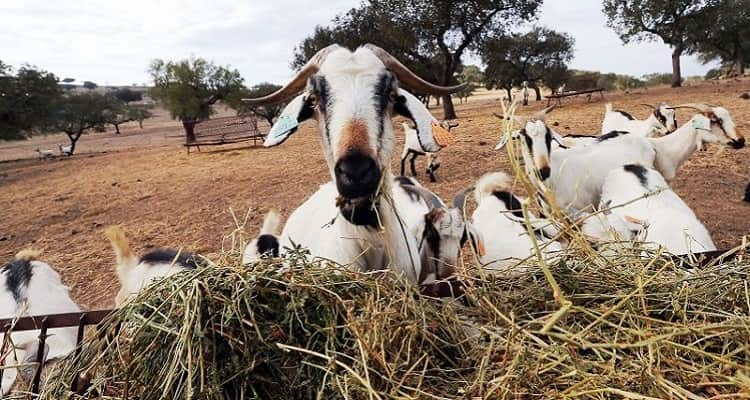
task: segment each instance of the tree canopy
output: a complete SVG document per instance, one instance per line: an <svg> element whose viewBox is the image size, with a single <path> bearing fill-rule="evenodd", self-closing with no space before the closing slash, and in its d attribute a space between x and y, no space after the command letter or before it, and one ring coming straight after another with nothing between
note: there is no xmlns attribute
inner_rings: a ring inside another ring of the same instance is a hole
<svg viewBox="0 0 750 400"><path fill-rule="evenodd" d="M117 98L126 103L137 101L141 101L143 97L143 93L138 91L133 90L128 88L123 88L115 91L114 94Z"/></svg>
<svg viewBox="0 0 750 400"><path fill-rule="evenodd" d="M232 100L231 103L236 104L233 108L237 109L239 114L253 114L263 118L271 125L273 125L275 119L281 112L286 103L267 104L260 106L249 106L239 100ZM264 82L247 89L243 90L241 94L241 98L252 98L261 97L269 94L281 89L282 86L268 82Z"/></svg>
<svg viewBox="0 0 750 400"><path fill-rule="evenodd" d="M13 75L13 70L7 65L0 62L0 139L21 139L46 129L54 117L54 104L61 95L57 77L53 74L27 65L21 67Z"/></svg>
<svg viewBox="0 0 750 400"><path fill-rule="evenodd" d="M238 97L244 88L243 79L237 70L215 65L201 58L192 58L186 60L165 62L159 59L152 61L149 71L154 83L151 93L153 97L157 98L170 113L172 118L181 120L185 129L187 142L194 141L193 128L196 122L209 118L213 113L212 105L221 100Z"/></svg>
<svg viewBox="0 0 750 400"><path fill-rule="evenodd" d="M697 49L703 62L708 62L717 60L730 66L731 73L744 74L746 65L750 60L750 4L745 0L714 0L706 10L706 20L711 22L704 25L702 38L697 42Z"/></svg>
<svg viewBox="0 0 750 400"><path fill-rule="evenodd" d="M482 60L487 66L485 73L488 85L504 88L509 91L512 86L519 85L524 81L528 82L529 86L535 89L537 102L542 99L539 89L539 82L547 84L544 77L551 76L554 85L567 70L567 64L573 57L574 38L564 33L559 33L546 27L535 27L525 33L514 33L506 36L494 38L486 42L481 51Z"/></svg>
<svg viewBox="0 0 750 400"><path fill-rule="evenodd" d="M501 35L510 28L533 18L543 0L371 0L335 18L329 27L317 27L314 32L297 47L292 65L299 68L317 51L335 42L353 48L369 42L378 45L396 57L418 74L429 81L442 85L455 84L462 64L462 56L473 51L477 51L485 40ZM451 96L443 96L445 119L456 118Z"/></svg>
<svg viewBox="0 0 750 400"><path fill-rule="evenodd" d="M709 0L671 0L667 1L639 0L603 0L603 10L607 18L607 25L614 29L624 43L628 43L632 41L651 41L659 39L672 48L672 65L673 73L672 86L676 87L681 85L682 80L680 58L683 54L695 51L697 44L701 39L703 32L708 25L706 12L709 5Z"/></svg>
<svg viewBox="0 0 750 400"><path fill-rule="evenodd" d="M108 115L109 111L112 106L111 99L105 95L97 93L85 93L81 94L73 94L63 97L57 102L55 117L51 128L55 131L60 131L66 134L71 142L71 153L74 153L77 142L84 133L92 129L104 129L105 124L108 123Z"/></svg>

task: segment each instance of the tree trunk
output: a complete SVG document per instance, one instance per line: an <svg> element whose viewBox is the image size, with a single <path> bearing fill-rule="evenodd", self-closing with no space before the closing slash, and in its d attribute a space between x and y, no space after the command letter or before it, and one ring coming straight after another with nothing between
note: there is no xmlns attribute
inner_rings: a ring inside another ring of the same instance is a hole
<svg viewBox="0 0 750 400"><path fill-rule="evenodd" d="M513 101L512 94L512 89L509 87L507 87L505 88L507 93L508 101L511 102Z"/></svg>
<svg viewBox="0 0 750 400"><path fill-rule="evenodd" d="M454 105L452 101L452 96L450 95L445 95L444 94L443 99L444 119L448 120L457 119L456 115Z"/></svg>
<svg viewBox="0 0 750 400"><path fill-rule="evenodd" d="M672 62L673 74L671 87L681 87L682 81L680 59L681 54L682 56L682 50L680 47L676 47L672 54Z"/></svg>
<svg viewBox="0 0 750 400"><path fill-rule="evenodd" d="M737 65L737 69L740 76L740 77L744 76L745 70L745 63L743 55L741 50L739 51L738 51L736 56L735 59L735 64Z"/></svg>
<svg viewBox="0 0 750 400"><path fill-rule="evenodd" d="M71 143L70 150L70 155L72 156L75 152L77 142L81 136L82 132L74 133L73 134L66 132L66 134L68 137Z"/></svg>
<svg viewBox="0 0 750 400"><path fill-rule="evenodd" d="M535 90L536 101L541 101L541 95L539 87L536 84L534 87L533 85L534 92Z"/></svg>
<svg viewBox="0 0 750 400"><path fill-rule="evenodd" d="M143 129L143 120L141 119L142 120L138 120L140 130L141 129Z"/></svg>
<svg viewBox="0 0 750 400"><path fill-rule="evenodd" d="M186 143L192 143L196 141L195 132L194 134L194 129L196 122L195 120L183 120L182 122L184 130L185 130L186 138Z"/></svg>
<svg viewBox="0 0 750 400"><path fill-rule="evenodd" d="M115 134L120 134L119 125L120 124L114 123L113 124L116 130Z"/></svg>

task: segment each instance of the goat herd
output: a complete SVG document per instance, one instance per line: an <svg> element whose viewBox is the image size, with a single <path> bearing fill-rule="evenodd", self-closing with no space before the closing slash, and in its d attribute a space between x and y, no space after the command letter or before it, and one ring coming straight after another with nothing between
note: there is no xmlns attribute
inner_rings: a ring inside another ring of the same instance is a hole
<svg viewBox="0 0 750 400"><path fill-rule="evenodd" d="M281 144L297 130L299 123L311 118L317 120L323 153L333 180L324 184L290 215L283 227L280 215L271 209L266 216L259 235L246 246L242 261L247 264L267 256L275 257L298 245L309 249L311 256L362 271L392 269L418 284L428 284L452 275L465 242L470 241L484 268L499 273L513 273L538 245L546 256L553 257L565 247L553 222L522 210L527 200L511 192L512 177L499 171L483 175L473 187L458 193L450 206L411 177L394 176L390 169L395 140L391 117L395 114L405 117L406 144L402 158L402 174L409 154L413 173L415 156L428 154L428 174L434 181L440 149L450 141L450 125L441 125L416 97L401 87L407 87L420 93L446 95L461 90L462 86L444 87L425 82L384 50L370 44L351 51L333 44L317 53L285 87L265 97L244 100L252 106L289 101L266 138L266 148ZM642 241L662 246L675 255L716 249L707 230L667 183L694 151L711 142L743 148L745 141L725 108L703 104L657 105L648 119L639 121L624 111L613 110L608 103L600 136L559 135L545 123L549 108L531 117L513 117L522 128L509 135L523 144L526 172L551 190L555 202L591 241ZM22 251L0 271L0 318L80 311L55 270L38 259L38 252ZM114 302L120 306L151 281L197 267L193 256L165 249L139 256L132 253L121 227L110 227L106 231L116 254L116 269L121 288ZM35 359L38 331L12 333L12 346L6 346L0 360L5 365L25 364ZM75 346L75 328L50 329L43 363L48 363L71 352ZM26 368L5 368L0 393L8 393L19 375L28 379ZM472 192L477 206L468 221L464 218L465 197ZM693 109L694 115L680 127L674 113L677 108ZM510 139L506 135L497 148Z"/></svg>

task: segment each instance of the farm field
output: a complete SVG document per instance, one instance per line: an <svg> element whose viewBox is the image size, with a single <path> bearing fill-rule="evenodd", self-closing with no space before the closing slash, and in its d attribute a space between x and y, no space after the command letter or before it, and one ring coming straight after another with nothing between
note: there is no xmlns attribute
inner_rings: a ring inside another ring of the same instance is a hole
<svg viewBox="0 0 750 400"><path fill-rule="evenodd" d="M68 141L63 135L51 135L22 142L0 142L0 257L6 261L17 251L28 246L45 250L43 259L55 266L72 289L74 299L87 309L110 307L118 288L114 270L114 257L101 231L108 225L122 223L137 251L163 246L183 249L210 255L231 244L225 239L249 215L243 228L249 237L255 234L268 207L276 207L285 217L321 184L330 179L319 148L316 124L308 121L294 137L280 147L272 149L254 148L242 145L207 148L201 153L185 154L181 126L162 111L155 118L146 121L143 131L134 124L125 125L120 136L110 132L84 135L79 144L79 154L71 158L43 162L33 158L35 148L52 149ZM740 200L750 177L750 149L735 150L710 147L685 164L672 185L711 231L718 248L739 246L742 235L750 235L750 205ZM438 183L429 183L423 173L424 157L419 162L422 182L447 200L486 172L509 169L505 153L492 150L499 137L499 123L492 113L500 111L500 92L483 94L457 107L460 126L454 129L456 142L443 151ZM740 93L750 90L750 80L704 82L677 89L664 87L640 89L631 93L605 93L606 99L642 118L648 111L637 104L666 101L672 104L701 101L722 105L730 110L740 132L746 135L750 132L750 101L739 99ZM564 107L553 112L548 120L561 134L597 132L600 125L605 103L596 99L587 103L584 98L564 101ZM534 102L520 112L528 115L544 107L545 102ZM399 155L404 135L397 129L398 145L394 153ZM686 121L690 111L679 109L678 122ZM398 159L393 159L394 172L398 172ZM441 108L431 109L439 119Z"/></svg>

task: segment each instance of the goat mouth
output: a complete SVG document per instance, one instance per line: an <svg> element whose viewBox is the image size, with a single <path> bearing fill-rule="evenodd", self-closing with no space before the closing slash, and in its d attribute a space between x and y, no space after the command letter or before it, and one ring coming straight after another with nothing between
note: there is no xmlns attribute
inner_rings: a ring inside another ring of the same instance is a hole
<svg viewBox="0 0 750 400"><path fill-rule="evenodd" d="M745 147L745 140L746 139L742 138L738 140L732 140L730 143L731 147L735 149L741 149Z"/></svg>
<svg viewBox="0 0 750 400"><path fill-rule="evenodd" d="M361 226L378 227L378 215L377 208L378 202L369 196L365 196L354 198L347 198L340 195L337 199L337 205L343 217L349 222L355 225Z"/></svg>

